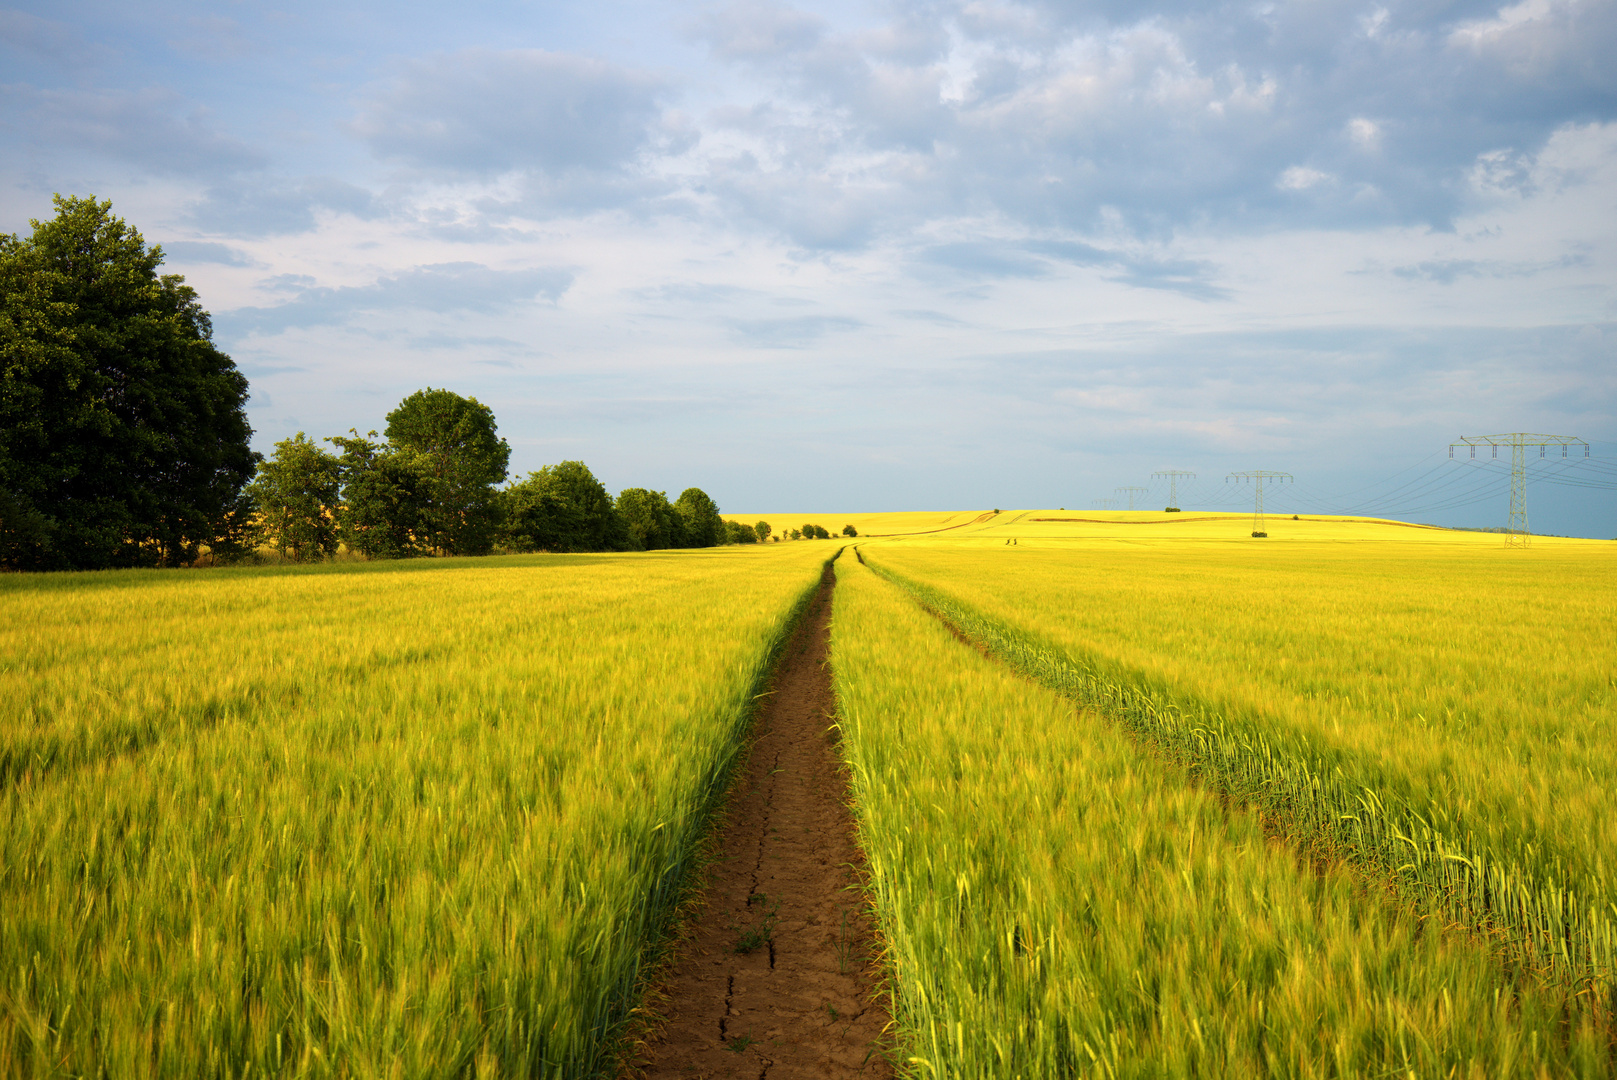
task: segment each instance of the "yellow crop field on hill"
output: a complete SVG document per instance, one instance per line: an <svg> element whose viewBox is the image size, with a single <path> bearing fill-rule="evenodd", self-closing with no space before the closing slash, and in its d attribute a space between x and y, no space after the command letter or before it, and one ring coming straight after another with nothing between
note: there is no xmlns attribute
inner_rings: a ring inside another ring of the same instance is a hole
<svg viewBox="0 0 1617 1080"><path fill-rule="evenodd" d="M840 559L831 651L842 745L853 775L854 803L893 974L894 1012L914 1076L949 1078L1138 1077L1607 1076L1612 1071L1604 1036L1587 1018L1564 1019L1562 995L1507 983L1495 961L1472 940L1430 932L1417 913L1337 868L1318 872L1266 837L1255 813L1234 810L1105 719L980 657L894 587L846 556Z"/></svg>
<svg viewBox="0 0 1617 1080"><path fill-rule="evenodd" d="M944 511L940 512L834 513L795 512L791 513L722 514L726 520L752 525L761 520L769 522L778 537L791 528L801 528L805 523L820 524L834 535L840 534L844 525L852 525L861 536L879 536L901 534L924 534L961 529L992 516L992 511Z"/></svg>
<svg viewBox="0 0 1617 1080"><path fill-rule="evenodd" d="M769 522L777 535L806 523L821 524L834 534L845 524L852 524L863 539L896 538L992 544L1042 542L1069 544L1096 541L1135 543L1198 541L1250 542L1253 519L1252 513L1112 511L1079 512L1060 509L1027 510L978 510L951 512L901 512L874 514L805 513L724 514L724 518L750 525L761 519ZM1504 546L1501 534L1455 530L1385 519L1318 515L1271 514L1265 517L1265 531L1276 541L1392 542L1449 545ZM1606 542L1533 537L1535 547Z"/></svg>
<svg viewBox="0 0 1617 1080"><path fill-rule="evenodd" d="M826 550L797 545L666 553L352 564L299 569L4 576L0 588L0 1076L593 1076L609 1060L648 945L664 926L781 633L818 579Z"/></svg>
<svg viewBox="0 0 1617 1080"><path fill-rule="evenodd" d="M1091 535L992 543L905 538L861 546L871 564L936 592L936 603L959 611L1062 686L1109 699L1235 786L1266 792L1347 845L1461 904L1478 923L1532 939L1550 955L1571 949L1570 968L1613 974L1617 944L1617 635L1617 543L1537 539L1529 550L1506 550L1499 535L1417 531L1415 540L1385 539L1393 526L1331 524L1337 534L1289 541L1274 527L1268 540L1129 540Z"/></svg>

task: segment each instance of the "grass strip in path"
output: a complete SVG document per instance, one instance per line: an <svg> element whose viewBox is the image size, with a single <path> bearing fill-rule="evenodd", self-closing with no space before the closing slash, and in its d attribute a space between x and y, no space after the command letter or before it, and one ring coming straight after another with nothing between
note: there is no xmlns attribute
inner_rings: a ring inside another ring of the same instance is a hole
<svg viewBox="0 0 1617 1080"><path fill-rule="evenodd" d="M855 868L863 862L846 802L847 784L829 733L833 703L827 660L832 576L828 567L825 583L783 654L758 716L749 759L737 778L709 867L705 902L656 996L667 1000L663 1027L645 1046L638 1064L650 1080L692 1080L697 1077L888 1077L892 1071L880 1048L889 1017L877 999L879 976L874 939Z"/></svg>

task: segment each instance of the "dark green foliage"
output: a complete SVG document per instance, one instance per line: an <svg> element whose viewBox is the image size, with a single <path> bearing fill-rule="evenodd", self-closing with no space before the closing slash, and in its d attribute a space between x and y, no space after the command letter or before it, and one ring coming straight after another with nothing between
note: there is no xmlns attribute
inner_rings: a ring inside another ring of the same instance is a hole
<svg viewBox="0 0 1617 1080"><path fill-rule="evenodd" d="M749 544L758 542L757 536L753 528L740 522L724 521L726 533L725 544Z"/></svg>
<svg viewBox="0 0 1617 1080"><path fill-rule="evenodd" d="M852 538L858 536L857 530L850 524L845 524L841 532L842 535Z"/></svg>
<svg viewBox="0 0 1617 1080"><path fill-rule="evenodd" d="M244 520L241 492L256 467L245 410L247 380L211 341L211 320L180 275L158 275L163 253L111 212L109 201L56 197L56 218L34 224L30 238L0 237L0 561L15 570L188 564L209 544L225 552L239 547Z"/></svg>
<svg viewBox="0 0 1617 1080"><path fill-rule="evenodd" d="M294 438L276 443L274 457L260 464L258 475L248 489L260 512L259 536L263 542L275 547L283 555L299 561L321 560L335 554L339 545L338 506L342 475L340 460L298 432Z"/></svg>
<svg viewBox="0 0 1617 1080"><path fill-rule="evenodd" d="M759 542L766 542L770 537L772 528L768 522L760 520L753 527L755 533Z"/></svg>
<svg viewBox="0 0 1617 1080"><path fill-rule="evenodd" d="M416 457L375 441L375 430L362 437L350 428L350 436L327 439L343 451L339 461L343 502L338 521L342 541L350 551L375 559L412 557L429 553L422 522L426 500L427 479L418 468Z"/></svg>
<svg viewBox="0 0 1617 1080"><path fill-rule="evenodd" d="M564 552L615 551L633 549L636 542L605 488L582 461L565 461L553 466L546 466L501 493L505 508L505 534L507 543L518 550Z"/></svg>
<svg viewBox="0 0 1617 1080"><path fill-rule="evenodd" d="M409 396L387 415L385 434L394 453L407 456L409 465L423 481L417 528L427 548L449 555L484 555L492 548L499 522L499 498L495 486L505 480L511 448L497 433L494 415L488 406L446 390L429 388Z"/></svg>
<svg viewBox="0 0 1617 1080"><path fill-rule="evenodd" d="M692 487L683 491L674 505L683 525L685 536L685 547L710 547L722 542L725 536L724 525L717 505L703 490Z"/></svg>
<svg viewBox="0 0 1617 1080"><path fill-rule="evenodd" d="M830 533L821 526L814 524L807 524L802 527L801 532L803 537L809 539L830 539Z"/></svg>
<svg viewBox="0 0 1617 1080"><path fill-rule="evenodd" d="M620 492L616 501L616 508L635 544L642 550L654 550L686 546L683 541L683 522L664 493L642 488L627 488Z"/></svg>

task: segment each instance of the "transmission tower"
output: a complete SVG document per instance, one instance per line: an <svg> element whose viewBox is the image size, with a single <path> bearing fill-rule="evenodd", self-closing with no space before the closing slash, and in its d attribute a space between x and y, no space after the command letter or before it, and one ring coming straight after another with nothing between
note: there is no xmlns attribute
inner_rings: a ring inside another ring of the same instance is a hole
<svg viewBox="0 0 1617 1080"><path fill-rule="evenodd" d="M1156 472L1152 474L1153 478L1166 477L1170 479L1170 494L1169 505L1165 508L1165 512L1180 512L1177 502L1176 487L1178 477L1194 478L1196 474L1189 471L1169 469Z"/></svg>
<svg viewBox="0 0 1617 1080"><path fill-rule="evenodd" d="M1263 490L1265 482L1283 483L1289 480L1294 481L1294 477L1288 473L1263 470L1230 473L1226 481L1235 480L1242 482L1251 479L1255 484L1255 507L1252 537L1266 537L1263 504Z"/></svg>
<svg viewBox="0 0 1617 1080"><path fill-rule="evenodd" d="M1145 493L1149 490L1144 487L1133 486L1116 488L1114 494L1122 494L1126 493L1126 498L1128 505L1128 510L1132 513L1135 509L1135 497L1136 493Z"/></svg>
<svg viewBox="0 0 1617 1080"><path fill-rule="evenodd" d="M1589 457L1589 443L1575 437L1518 432L1514 433L1469 437L1462 436L1458 441L1449 444L1449 458L1453 459L1455 447L1469 446L1471 459L1475 459L1478 446L1491 446L1491 456L1497 459L1500 446L1510 446L1512 463L1511 472L1510 514L1506 542L1507 546L1529 546L1530 538L1526 505L1526 449L1533 446L1540 449L1540 458L1546 457L1549 446L1559 446L1562 451L1561 457L1566 458L1570 447L1582 445L1585 458Z"/></svg>
<svg viewBox="0 0 1617 1080"><path fill-rule="evenodd" d="M1098 510L1109 511L1115 507L1116 499L1099 499L1093 500L1093 508Z"/></svg>

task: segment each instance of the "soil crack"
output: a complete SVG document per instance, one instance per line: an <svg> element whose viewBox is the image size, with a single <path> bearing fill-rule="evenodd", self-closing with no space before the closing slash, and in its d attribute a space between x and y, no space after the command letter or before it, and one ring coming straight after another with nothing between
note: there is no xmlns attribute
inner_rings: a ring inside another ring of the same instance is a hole
<svg viewBox="0 0 1617 1080"><path fill-rule="evenodd" d="M834 705L828 660L832 575L828 567L819 591L785 651L759 714L747 766L733 787L708 871L705 905L691 927L658 997L667 1002L665 1026L647 1041L633 1066L650 1080L685 1080L743 1076L890 1077L893 1073L882 1048L889 1016L875 997L880 980L870 919L846 894L858 890L857 867L864 865L847 804L847 782L829 730ZM752 868L733 856L757 851Z"/></svg>

